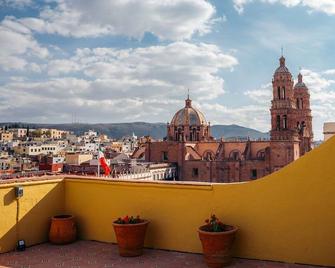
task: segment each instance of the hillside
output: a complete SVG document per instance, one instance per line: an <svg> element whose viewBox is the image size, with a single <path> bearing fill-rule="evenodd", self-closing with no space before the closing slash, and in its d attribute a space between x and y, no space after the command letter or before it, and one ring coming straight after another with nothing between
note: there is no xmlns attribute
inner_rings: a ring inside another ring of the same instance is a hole
<svg viewBox="0 0 335 268"><path fill-rule="evenodd" d="M117 139L123 136L130 135L133 133L138 136L142 136L149 135L156 139L163 139L166 135L166 124L162 123L148 123L144 122L122 123L89 124L83 124L79 123L71 124L45 124L23 123L18 123L8 122L6 123L0 123L0 126L22 127L37 128L55 128L63 130L72 131L76 134L82 134L90 129L97 131L97 132L106 134L111 137ZM268 138L269 134L258 131L254 129L244 127L236 125L214 125L211 127L213 136L218 139L223 136L227 139L239 137L240 138L245 138L250 137L251 139Z"/></svg>

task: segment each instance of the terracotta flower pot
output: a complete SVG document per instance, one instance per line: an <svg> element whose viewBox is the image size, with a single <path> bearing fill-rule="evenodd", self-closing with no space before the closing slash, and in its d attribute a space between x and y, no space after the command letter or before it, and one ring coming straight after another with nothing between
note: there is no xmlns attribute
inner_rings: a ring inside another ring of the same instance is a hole
<svg viewBox="0 0 335 268"><path fill-rule="evenodd" d="M146 231L149 221L143 220L144 221L139 223L133 224L120 224L113 222L113 225L118 245L119 251L120 256L129 257L139 256L142 255L145 236Z"/></svg>
<svg viewBox="0 0 335 268"><path fill-rule="evenodd" d="M76 240L77 232L75 220L74 216L70 215L58 215L51 218L51 224L49 234L49 241L54 244L66 244L74 242Z"/></svg>
<svg viewBox="0 0 335 268"><path fill-rule="evenodd" d="M200 240L202 244L204 257L206 263L208 267L215 268L220 268L228 265L231 261L231 251L235 237L236 231L237 233L238 228L233 226L227 226L227 231L219 232L212 232L206 231L206 225L202 225L198 231Z"/></svg>

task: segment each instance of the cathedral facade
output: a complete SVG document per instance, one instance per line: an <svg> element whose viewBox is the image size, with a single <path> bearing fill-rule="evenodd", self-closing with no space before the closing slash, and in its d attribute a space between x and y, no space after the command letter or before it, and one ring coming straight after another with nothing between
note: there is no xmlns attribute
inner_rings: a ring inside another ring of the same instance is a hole
<svg viewBox="0 0 335 268"><path fill-rule="evenodd" d="M215 140L211 135L211 129L203 114L193 106L189 96L185 101L185 107L178 111L167 125L167 135L166 140L152 142L148 140L135 151L133 157L142 158L149 162L164 162L175 163L178 168L178 179L185 181L230 182L248 181L262 177L276 171L310 151L313 138L309 90L303 81L302 74L298 74L298 81L295 85L291 74L285 64L285 59L282 55L279 61L280 65L276 70L272 78L273 98L270 105L271 121L270 140L262 141L233 141Z"/></svg>

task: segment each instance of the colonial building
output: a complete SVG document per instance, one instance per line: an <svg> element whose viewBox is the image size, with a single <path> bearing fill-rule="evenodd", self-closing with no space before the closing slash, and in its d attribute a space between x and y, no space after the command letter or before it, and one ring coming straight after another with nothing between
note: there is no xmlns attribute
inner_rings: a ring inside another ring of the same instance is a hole
<svg viewBox="0 0 335 268"><path fill-rule="evenodd" d="M153 142L149 140L138 148L133 154L133 158L142 158L150 162L164 162L175 163L178 168L178 179L188 181L227 182L245 181L259 178L278 170L311 150L313 136L312 127L312 119L310 107L310 96L301 74L298 75L298 81L295 85L291 74L285 64L285 59L283 55L279 60L280 64L274 73L272 81L273 89L273 98L271 102L271 121L270 140L264 141L233 141L215 140L211 135L210 125L201 112L192 106L192 102L188 96L185 102L185 107L178 111L167 126L167 135L166 140Z"/></svg>

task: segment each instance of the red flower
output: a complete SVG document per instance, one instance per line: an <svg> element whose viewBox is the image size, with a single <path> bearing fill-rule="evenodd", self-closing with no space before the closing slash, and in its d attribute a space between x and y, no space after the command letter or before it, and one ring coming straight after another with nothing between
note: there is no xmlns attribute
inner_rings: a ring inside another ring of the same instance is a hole
<svg viewBox="0 0 335 268"><path fill-rule="evenodd" d="M129 219L128 215L122 220L127 224L129 223Z"/></svg>
<svg viewBox="0 0 335 268"><path fill-rule="evenodd" d="M143 222L143 221L138 214L136 217L132 216L128 216L127 214L127 216L120 218L118 218L115 222L119 224L134 224L138 223Z"/></svg>

